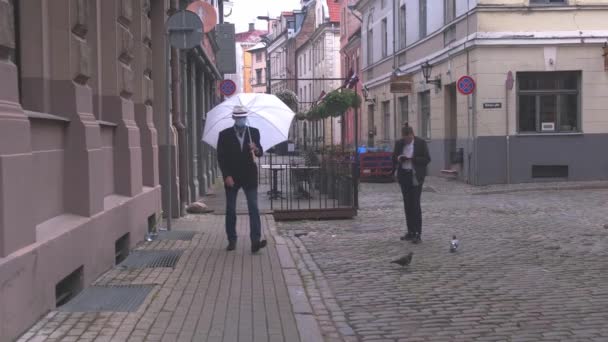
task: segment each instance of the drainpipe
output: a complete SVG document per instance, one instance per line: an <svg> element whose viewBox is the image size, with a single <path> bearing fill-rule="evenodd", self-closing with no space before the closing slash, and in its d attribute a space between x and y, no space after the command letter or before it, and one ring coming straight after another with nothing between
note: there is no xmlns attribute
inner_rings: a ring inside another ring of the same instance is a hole
<svg viewBox="0 0 608 342"><path fill-rule="evenodd" d="M393 72L395 72L397 65L397 45L396 41L397 23L396 17L398 16L397 6L398 0L394 0L393 3L393 33ZM397 140L398 125L397 112L397 94L393 92L393 100L394 126L394 133L393 131L394 140Z"/></svg>
<svg viewBox="0 0 608 342"><path fill-rule="evenodd" d="M506 125L505 129L506 145L506 176L507 184L511 184L510 165L510 147L509 124L509 94L510 94L508 85L505 83L505 117Z"/></svg>
<svg viewBox="0 0 608 342"><path fill-rule="evenodd" d="M472 114L471 103L470 99L471 95L467 95L467 127L468 143L467 163L468 167L467 174L467 183L471 184L472 180L472 148ZM468 38L470 33L469 30L469 22L470 2L471 1L467 0L466 25L466 39L464 47L466 51L466 74L469 75L470 71L470 53L467 46Z"/></svg>

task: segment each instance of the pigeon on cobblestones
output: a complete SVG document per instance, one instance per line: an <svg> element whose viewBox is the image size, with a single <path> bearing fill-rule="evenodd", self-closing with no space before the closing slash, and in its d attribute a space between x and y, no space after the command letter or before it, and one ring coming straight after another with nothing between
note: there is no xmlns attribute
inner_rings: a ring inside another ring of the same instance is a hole
<svg viewBox="0 0 608 342"><path fill-rule="evenodd" d="M396 260L391 261L391 263L394 263L399 265L403 267L407 266L411 263L413 256L413 252L410 252L408 255Z"/></svg>
<svg viewBox="0 0 608 342"><path fill-rule="evenodd" d="M456 237L455 234L452 238L450 245L450 252L456 252L459 246L459 241Z"/></svg>

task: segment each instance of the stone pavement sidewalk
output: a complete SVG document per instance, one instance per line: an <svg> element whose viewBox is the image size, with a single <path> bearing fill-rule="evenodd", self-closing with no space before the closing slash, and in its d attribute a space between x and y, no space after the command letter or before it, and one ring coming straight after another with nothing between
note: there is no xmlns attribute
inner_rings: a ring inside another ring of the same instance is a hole
<svg viewBox="0 0 608 342"><path fill-rule="evenodd" d="M196 231L192 241L162 240L141 243L135 250L184 250L175 268L141 268L129 269L118 267L111 269L93 284L98 286L154 284L154 288L136 312L73 312L51 311L20 338L19 342L34 341L197 341L322 341L319 325L314 317L301 280L284 240L275 233L273 217L264 216L262 221L269 245L257 255L251 255L248 234L248 218L240 215L237 229L240 238L236 252L225 252L226 243L223 226L223 216L218 215L190 216L175 222L174 230Z"/></svg>

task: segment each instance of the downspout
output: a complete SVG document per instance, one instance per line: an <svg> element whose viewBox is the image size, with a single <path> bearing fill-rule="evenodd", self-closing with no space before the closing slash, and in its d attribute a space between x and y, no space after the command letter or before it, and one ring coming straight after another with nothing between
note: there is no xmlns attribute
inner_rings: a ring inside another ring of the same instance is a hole
<svg viewBox="0 0 608 342"><path fill-rule="evenodd" d="M397 6L398 0L394 0L393 3L393 34L393 63L392 68L394 73L397 68L397 45L396 41L397 31L397 22L396 18L398 15ZM397 104L397 94L393 92L393 100L394 126L394 130L393 134L394 140L397 140L398 128L397 109L398 111ZM391 146L391 144L388 145Z"/></svg>
<svg viewBox="0 0 608 342"><path fill-rule="evenodd" d="M467 183L471 184L472 163L472 151L473 147L472 140L472 112L470 95L467 95L467 128L468 144L467 163L468 167L467 174ZM470 53L467 46L468 39L470 34L469 27L470 2L471 1L467 0L466 25L466 39L464 43L465 45L464 47L466 51L466 74L469 75L470 71Z"/></svg>
<svg viewBox="0 0 608 342"><path fill-rule="evenodd" d="M506 125L505 129L506 145L506 176L507 184L511 184L510 165L510 145L509 126L510 122L509 121L509 87L505 83L505 117Z"/></svg>

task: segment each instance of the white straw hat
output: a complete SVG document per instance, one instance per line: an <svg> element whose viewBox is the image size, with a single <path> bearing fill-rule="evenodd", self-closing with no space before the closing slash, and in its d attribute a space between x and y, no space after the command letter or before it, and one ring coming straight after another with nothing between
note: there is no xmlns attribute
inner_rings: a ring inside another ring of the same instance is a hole
<svg viewBox="0 0 608 342"><path fill-rule="evenodd" d="M238 106L234 106L233 111L233 117L247 117L248 113L248 111L245 107L237 105Z"/></svg>

